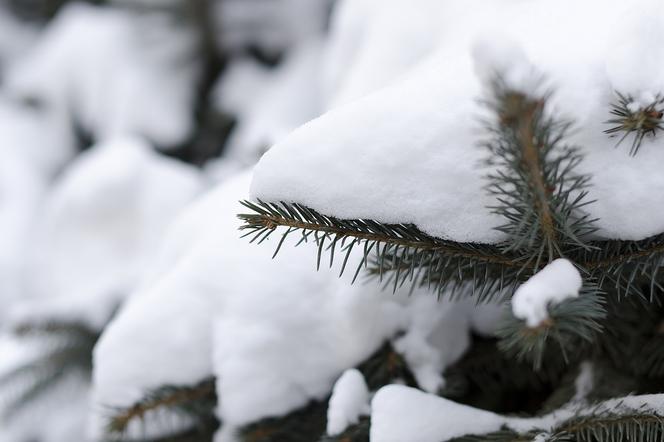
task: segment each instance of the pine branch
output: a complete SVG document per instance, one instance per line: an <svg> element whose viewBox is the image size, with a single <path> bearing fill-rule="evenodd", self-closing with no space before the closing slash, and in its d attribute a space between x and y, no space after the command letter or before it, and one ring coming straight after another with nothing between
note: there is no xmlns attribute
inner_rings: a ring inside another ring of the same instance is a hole
<svg viewBox="0 0 664 442"><path fill-rule="evenodd" d="M318 248L317 267L321 267L324 252L329 255L329 266L333 265L336 253L341 253L343 257L340 274L344 273L353 250L359 250L363 255L355 269L354 282L362 269L371 264L371 273L381 277L385 273L394 273L394 290L408 281L439 287L442 291L450 287L474 286L469 276L475 274L475 285L482 287L485 283L484 275L492 275L494 286L507 286L513 283L516 274L522 271L523 265L517 256L504 253L497 246L447 241L430 236L411 225L399 224L385 224L370 220L343 220L325 215L296 203L272 203L243 201L242 204L255 213L238 215L244 222L240 229L248 231L242 236L252 236L251 242L263 243L280 227L285 227L273 256L277 255L288 236L296 232L300 233L299 244L310 241L314 242ZM427 267L425 273L416 271Z"/></svg>
<svg viewBox="0 0 664 442"><path fill-rule="evenodd" d="M390 343L386 343L366 360L356 367L362 374L370 391L375 391L384 386L399 381L411 386L415 386L416 382L406 362L400 354L396 352Z"/></svg>
<svg viewBox="0 0 664 442"><path fill-rule="evenodd" d="M318 440L325 433L328 399L318 402L312 402L306 406L300 409L290 413L285 416L273 418L267 418L247 426L240 431L238 439L242 442L310 442Z"/></svg>
<svg viewBox="0 0 664 442"><path fill-rule="evenodd" d="M465 355L457 362L445 370L444 377L446 381L442 395L457 402L498 413L510 413L519 412L534 413L541 409L542 403L549 398L554 387L560 383L568 368L564 361L555 351L545 351L541 369L536 371L531 364L508 355L498 347L498 340L474 336L472 343Z"/></svg>
<svg viewBox="0 0 664 442"><path fill-rule="evenodd" d="M487 104L496 116L496 121L486 124L492 138L483 144L491 154L486 163L496 170L488 174L490 184L487 191L499 201L491 209L505 219L506 223L498 228L509 237L505 250L525 252L538 268L543 259L547 262L564 255L565 249L571 247L588 248L585 238L596 230L590 217L580 211L591 202L586 200L590 177L576 174L574 170L582 159L576 147L565 144L571 124L545 116L545 108L548 97L531 97L507 87L501 80L497 79L493 86L493 95Z"/></svg>
<svg viewBox="0 0 664 442"><path fill-rule="evenodd" d="M204 380L193 386L178 386L168 385L148 391L141 400L129 407L112 409L112 414L107 424L106 431L109 436L123 440L124 436L132 422L145 422L147 418L157 412L169 412L186 417L191 420L193 429L211 427L210 422L216 422L214 411L217 403L217 399L214 378ZM160 437L160 439L176 437L175 435Z"/></svg>
<svg viewBox="0 0 664 442"><path fill-rule="evenodd" d="M581 268L585 269L591 278L596 279L601 286L607 289L612 288L624 295L631 293L635 293L652 298L656 290L664 290L658 279L660 266L664 263L664 233L638 241L621 241L617 240L603 241L596 241L591 243L592 248L587 250L579 250L574 258ZM645 287L640 283L646 282Z"/></svg>
<svg viewBox="0 0 664 442"><path fill-rule="evenodd" d="M560 350L560 354L565 362L569 362L572 355L568 354L569 349L574 349L578 352L582 344L591 344L602 330L601 321L606 315L605 301L596 287L584 285L578 298L567 299L558 304L549 306L549 318L536 327L528 327L525 322L512 316L506 320L502 327L498 330L497 335L501 338L500 347L509 354L515 355L519 360L530 360L537 371L541 368L544 354L550 342L554 342Z"/></svg>
<svg viewBox="0 0 664 442"><path fill-rule="evenodd" d="M448 442L533 442L540 432L535 431L522 434L520 434L508 428L504 428L499 431L481 435L468 435L452 439ZM563 442L562 439L556 442ZM547 441L551 441L549 438Z"/></svg>
<svg viewBox="0 0 664 442"><path fill-rule="evenodd" d="M522 433L506 427L497 432L481 435L469 435L452 439L453 442L531 442L535 441L548 442L660 442L664 436L664 418L659 412L643 407L637 410L619 407L607 410L602 408L601 402L593 409L580 410L572 417L556 425L551 429L535 429Z"/></svg>
<svg viewBox="0 0 664 442"><path fill-rule="evenodd" d="M0 377L0 387L5 393L4 415L8 418L40 398L45 393L58 385L61 380L73 373L80 373L87 377L91 376L92 366L92 352L95 344L99 337L99 333L80 323L50 322L41 324L23 324L16 327L16 334L23 339L40 339L36 342L44 346L44 350L34 358L14 368Z"/></svg>
<svg viewBox="0 0 664 442"><path fill-rule="evenodd" d="M660 96L655 97L651 103L644 107L641 106L636 109L633 97L616 92L617 101L611 104L611 109L610 113L614 117L605 122L614 126L604 131L611 136L615 136L621 133L624 135L619 139L616 147L620 145L623 141L631 135L633 135L633 140L630 149L630 155L635 156L638 152L645 138L649 135L653 137L657 136L658 132L664 129L664 121L662 121L664 114L664 97Z"/></svg>
<svg viewBox="0 0 664 442"><path fill-rule="evenodd" d="M612 412L593 415L576 417L564 423L554 431L560 437L567 437L577 442L660 442L664 436L664 417L655 411L644 410L640 412L634 411L626 414Z"/></svg>

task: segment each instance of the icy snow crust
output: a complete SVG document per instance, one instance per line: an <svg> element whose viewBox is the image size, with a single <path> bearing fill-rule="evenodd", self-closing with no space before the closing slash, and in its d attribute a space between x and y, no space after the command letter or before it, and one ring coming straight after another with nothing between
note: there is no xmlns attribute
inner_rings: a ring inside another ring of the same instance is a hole
<svg viewBox="0 0 664 442"><path fill-rule="evenodd" d="M517 50L501 52L503 60L493 60L491 66L508 66L524 57L555 91L550 110L576 122L576 130L570 140L580 146L585 159L578 171L593 175L589 198L598 200L587 209L597 218L600 237L639 240L664 231L664 185L659 168L664 160L664 140L648 138L636 158L629 157L626 144L615 149L616 140L604 134L614 90L639 97L664 91L664 3L652 0L529 1L439 0L362 1L342 3L336 24L355 31L357 49L348 52L348 42L333 40L329 56L348 59L349 71L329 74L328 87L334 91L328 103L340 105L298 129L264 155L256 170L251 192L253 197L271 201L294 201L340 218L370 218L385 222L413 223L432 235L457 241L496 243L505 237L494 229L502 220L485 208L495 202L484 191L486 171L478 165L486 153L476 145L485 137L477 118L484 110L476 100L484 95L481 84L489 69L476 48L485 41L511 41ZM399 15L407 23L400 27L386 26L392 16ZM412 44L393 45L401 39Z"/></svg>

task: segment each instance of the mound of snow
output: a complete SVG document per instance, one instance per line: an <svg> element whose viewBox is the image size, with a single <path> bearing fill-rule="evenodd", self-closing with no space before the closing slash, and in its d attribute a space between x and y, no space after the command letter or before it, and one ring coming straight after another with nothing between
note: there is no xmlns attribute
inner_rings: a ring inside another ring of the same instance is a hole
<svg viewBox="0 0 664 442"><path fill-rule="evenodd" d="M195 47L195 39L189 28L170 25L165 17L136 15L125 11L79 4L72 4L65 7L43 33L34 47L8 70L6 90L11 96L38 102L45 112L57 115L69 126L78 125L99 141L129 133L147 137L155 144L168 147L181 142L188 136L192 128L192 109L199 67L195 61L185 61Z"/></svg>
<svg viewBox="0 0 664 442"><path fill-rule="evenodd" d="M436 42L435 49L421 61L411 59L409 69L394 61L396 53L379 63L349 71L342 83L349 84L385 67L397 75L386 86L359 98L339 106L319 118L300 127L265 154L257 166L251 192L253 197L268 201L293 201L341 218L370 218L385 222L413 223L432 235L457 241L495 243L505 239L495 228L503 221L486 207L496 203L484 190L486 170L478 166L487 153L476 145L486 138L477 117L486 110L477 102L484 95L481 79L487 60L477 53L478 43L493 39L511 41L518 49L501 51L488 60L490 65L507 66L527 59L537 72L542 72L555 93L550 103L552 111L577 123L569 142L579 145L585 158L577 172L593 175L589 198L598 201L586 208L597 219L598 235L608 238L641 239L664 231L664 184L658 169L664 160L664 140L648 136L636 158L630 158L626 147L615 148L616 141L604 134L614 90L638 96L646 92L653 96L664 91L664 58L648 58L648 74L641 74L642 58L651 56L651 49L664 46L663 33L649 29L664 29L663 5L651 0L637 0L628 4L618 0L596 0L580 3L569 0L550 2L545 0L492 2L483 0L415 0L421 11L405 29L383 26L373 35L361 35L358 47L368 38L374 45L371 51L378 54L382 40L386 42L384 52L396 50L408 55L411 45L390 47L389 43L401 36L421 42ZM631 31L628 38L614 32L617 26ZM375 12L382 2L363 2ZM373 90L362 86L361 93ZM428 24L435 21L435 32ZM342 90L339 101L346 101Z"/></svg>
<svg viewBox="0 0 664 442"><path fill-rule="evenodd" d="M439 302L423 290L408 298L407 293L391 295L372 285L349 285L350 276L339 279L334 272L315 272L315 251L307 247L283 247L277 260L270 259L278 236L259 246L239 238L237 213L243 210L237 201L247 196L251 174L244 173L223 183L186 209L171 230L161 256L139 290L131 297L105 331L95 351L94 401L97 406L127 406L139 399L146 390L165 384L194 384L214 374L217 378L218 412L226 431L266 417L283 415L314 400L324 400L341 374L366 359L383 343L403 331L398 341L417 378L434 389L442 384L441 371L461 355L466 348L474 310L470 304Z"/></svg>
<svg viewBox="0 0 664 442"><path fill-rule="evenodd" d="M101 329L118 303L138 282L144 270L158 250L164 231L181 208L200 192L202 184L195 169L154 153L149 146L139 140L123 138L95 147L78 157L56 184L39 216L30 259L25 270L29 281L27 294L36 300L16 308L14 320L75 320L87 322L93 329Z"/></svg>

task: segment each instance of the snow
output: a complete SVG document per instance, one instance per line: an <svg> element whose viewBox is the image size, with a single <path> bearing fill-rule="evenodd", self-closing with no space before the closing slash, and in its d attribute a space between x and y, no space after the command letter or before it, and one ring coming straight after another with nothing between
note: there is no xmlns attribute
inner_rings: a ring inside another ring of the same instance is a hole
<svg viewBox="0 0 664 442"><path fill-rule="evenodd" d="M5 307L0 311L0 317L4 318L9 304L19 298L23 291L24 283L23 276L25 271L24 267L28 249L26 246L30 241L35 223L34 219L45 192L45 180L23 159L10 150L2 156L0 163L0 300Z"/></svg>
<svg viewBox="0 0 664 442"><path fill-rule="evenodd" d="M548 308L567 299L578 297L583 282L580 273L570 261L560 257L550 263L520 286L512 296L512 309L515 317L525 320L528 327L536 327L542 324L548 317Z"/></svg>
<svg viewBox="0 0 664 442"><path fill-rule="evenodd" d="M31 253L26 265L26 302L16 307L12 314L14 320L21 322L28 320L42 321L55 319L83 321L94 329L101 329L120 301L138 281L146 265L157 252L163 233L177 212L201 190L202 185L198 173L191 167L160 156L141 140L132 138L119 138L92 148L77 158L57 182L39 214L39 219L31 233Z"/></svg>
<svg viewBox="0 0 664 442"><path fill-rule="evenodd" d="M254 46L262 49L268 53L277 54L282 51L287 50L299 43L321 35L325 29L328 13L332 0L225 0L214 3L218 44L232 51L246 47Z"/></svg>
<svg viewBox="0 0 664 442"><path fill-rule="evenodd" d="M326 431L328 435L333 436L339 435L351 425L357 424L362 415L368 414L369 410L369 391L363 376L357 369L349 369L344 372L334 385L328 407L327 418L327 427Z"/></svg>
<svg viewBox="0 0 664 442"><path fill-rule="evenodd" d="M575 401L584 401L595 386L594 365L590 362L586 361L580 364L580 371L575 381L575 394L572 400Z"/></svg>
<svg viewBox="0 0 664 442"><path fill-rule="evenodd" d="M282 63L272 70L267 70L254 62L242 59L232 65L217 87L217 105L220 109L235 114L237 121L225 148L223 161L234 161L246 167L254 165L267 148L277 141L282 139L298 126L320 115L323 111L320 95L321 87L320 83L321 41L313 40L294 47Z"/></svg>
<svg viewBox="0 0 664 442"><path fill-rule="evenodd" d="M470 431L474 434L483 434L499 430L506 423L506 419L496 414L463 405L407 387L396 385L391 385L382 388L377 392L372 401L370 440L374 442L400 442L413 439L413 435L417 435L417 442L439 442L465 435Z"/></svg>
<svg viewBox="0 0 664 442"><path fill-rule="evenodd" d="M408 387L397 385L390 385L380 389L374 397L371 404L372 408L370 438L371 442L400 442L406 440L413 440L413 435L417 435L417 442L442 442L468 434L480 435L497 431L505 427L521 433L536 430L547 432L552 430L554 426L572 417L612 411L621 412L651 410L661 413L664 409L664 398L660 395L641 395L609 400L599 404L582 407L572 405L543 416L530 418L508 417L464 405Z"/></svg>
<svg viewBox="0 0 664 442"><path fill-rule="evenodd" d="M245 172L220 184L185 210L170 230L161 255L141 285L108 326L95 349L94 402L98 407L129 405L138 399L145 390L164 384L194 384L211 375L216 375L219 399L218 414L227 431L269 416L280 416L328 395L341 373L368 358L383 343L403 331L398 341L419 380L435 388L443 383L440 372L461 355L467 346L472 308L471 304L438 302L426 290L390 295L374 285L350 285L350 276L339 279L335 272L314 272L315 249L284 245L277 260L271 259L276 237L259 247L238 236L236 214L244 211L237 201L247 196L251 173ZM429 352L423 356L415 347L425 345Z"/></svg>
<svg viewBox="0 0 664 442"><path fill-rule="evenodd" d="M636 95L643 89L658 91L660 86L653 78L664 79L664 57L649 58L652 67L642 79L636 75L641 58L663 46L662 27L653 26L664 19L657 2L638 0L629 4L617 0L577 2L571 0L522 2L515 0L500 2L453 0L445 3L427 0L405 3L393 0L385 8L421 9L405 29L376 25L375 35L358 34L357 48L371 42L371 53L392 52L391 59L408 52L413 44L402 47L389 44L400 37L435 43L435 48L420 60L410 60L407 67L377 58L370 66L362 67L351 62L346 74L336 73L340 85L330 102L342 102L321 117L300 127L266 153L258 164L251 191L253 197L268 201L294 201L340 218L370 218L385 222L413 223L432 235L457 241L496 243L506 238L494 228L503 222L487 208L496 202L484 192L486 169L478 166L486 154L477 144L486 137L477 118L484 110L476 100L484 95L480 74L487 63L491 66L528 65L545 76L546 84L555 90L549 110L577 122L569 141L579 145L585 159L577 171L593 175L589 199L598 201L586 208L592 217L599 217L597 237L639 240L664 231L664 184L657 169L664 159L661 138L647 138L636 158L630 158L627 148L615 148L615 140L604 134L614 90ZM613 51L623 36L614 32L627 12L636 25L642 21L648 26L634 30L626 50ZM346 94L343 87L384 68L388 74L383 88L380 76L375 80L376 88L366 85ZM482 47L495 35L500 54L505 60L482 57ZM380 21L382 2L364 2L356 7L359 13L364 6L377 13L363 19ZM358 54L347 56L361 65L364 57ZM428 23L437 23L432 32Z"/></svg>
<svg viewBox="0 0 664 442"><path fill-rule="evenodd" d="M68 126L64 124L62 115L54 114L43 109L34 109L24 103L13 101L0 93L0 154L14 158L20 159L31 172L46 180L54 176L71 158L74 154L75 148L74 136Z"/></svg>
<svg viewBox="0 0 664 442"><path fill-rule="evenodd" d="M184 141L192 129L192 108L198 72L196 62L183 63L182 59L191 52L195 41L188 28L171 26L163 17L134 16L128 12L71 3L62 10L44 32L36 45L7 71L6 91L10 96L38 100L47 112L57 117L68 127L78 123L98 140L129 134L140 134L158 145L168 147Z"/></svg>
<svg viewBox="0 0 664 442"><path fill-rule="evenodd" d="M35 38L37 30L30 26L26 26L22 24L15 18L11 14L6 8L3 3L0 7L0 80L2 77L2 72L13 59L32 44Z"/></svg>
<svg viewBox="0 0 664 442"><path fill-rule="evenodd" d="M341 0L334 10L331 20L331 27L325 59L324 80L324 91L328 107L334 107L354 100L368 93L382 88L408 71L412 65L418 62L436 48L439 21L437 16L429 14L427 9L417 2L409 2L398 0ZM433 36L435 38L422 38L423 34Z"/></svg>

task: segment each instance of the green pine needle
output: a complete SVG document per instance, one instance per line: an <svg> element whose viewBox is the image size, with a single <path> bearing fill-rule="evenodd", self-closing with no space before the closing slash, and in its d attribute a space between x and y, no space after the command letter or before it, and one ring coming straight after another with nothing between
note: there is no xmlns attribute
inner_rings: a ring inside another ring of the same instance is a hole
<svg viewBox="0 0 664 442"><path fill-rule="evenodd" d="M217 404L217 399L214 378L208 378L193 386L183 386L167 385L148 391L141 400L128 407L110 409L110 416L106 428L107 434L115 440L134 441L138 439L127 438L126 434L132 422L139 422L145 424L148 419L156 413L168 412L188 418L193 424L181 434L188 434L192 431L198 431L204 434L215 431L218 425L214 411ZM171 438L179 437L178 433L160 437L159 440L167 440Z"/></svg>
<svg viewBox="0 0 664 442"><path fill-rule="evenodd" d="M630 136L634 137L630 149L630 155L635 156L638 152L644 140L647 136L656 137L660 131L664 129L664 122L662 119L664 115L664 97L660 96L655 97L654 101L645 107L635 110L631 106L634 101L633 97L616 92L617 101L611 104L611 115L614 117L605 122L614 126L604 131L611 136L616 136L622 133L622 137L618 141L617 146Z"/></svg>

